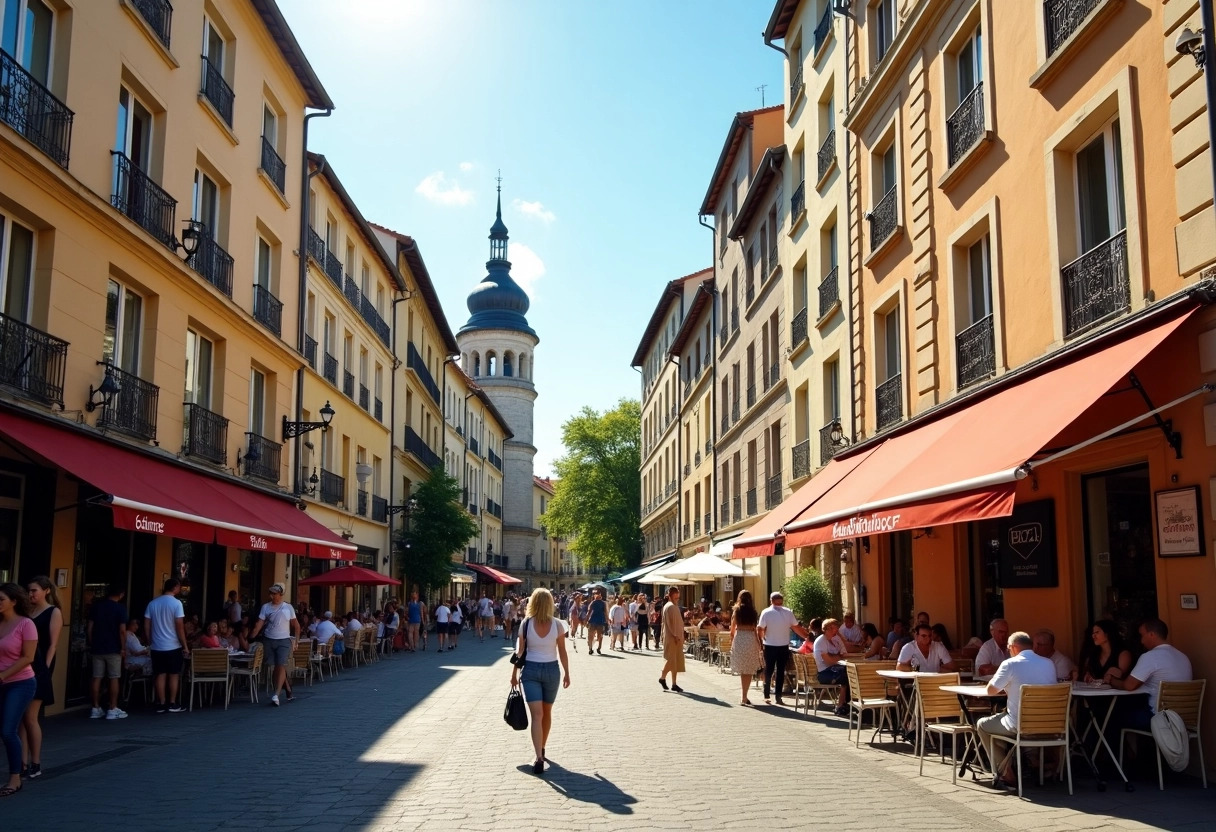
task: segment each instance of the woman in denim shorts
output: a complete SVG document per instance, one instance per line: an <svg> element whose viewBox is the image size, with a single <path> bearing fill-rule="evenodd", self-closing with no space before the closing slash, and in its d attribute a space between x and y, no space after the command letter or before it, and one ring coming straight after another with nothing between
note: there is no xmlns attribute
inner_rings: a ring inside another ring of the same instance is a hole
<svg viewBox="0 0 1216 832"><path fill-rule="evenodd" d="M530 712L530 731L535 753L532 773L540 775L544 772L545 749L552 722L552 710L559 687L568 688L571 682L565 643L566 624L556 617L553 597L548 589L538 588L532 594L528 602L526 617L520 632L516 648L516 655L527 654L522 675L523 692ZM513 688L520 686L521 676L518 666L513 666L511 682Z"/></svg>

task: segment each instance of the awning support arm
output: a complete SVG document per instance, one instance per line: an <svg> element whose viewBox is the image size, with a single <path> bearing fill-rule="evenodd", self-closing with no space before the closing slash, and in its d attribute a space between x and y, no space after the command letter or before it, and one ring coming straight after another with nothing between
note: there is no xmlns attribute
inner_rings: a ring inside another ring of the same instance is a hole
<svg viewBox="0 0 1216 832"><path fill-rule="evenodd" d="M1183 456L1182 451L1182 437L1180 432L1173 430L1172 420L1166 420L1161 417L1158 410L1154 409L1153 403L1134 371L1129 374L1129 380L1133 388L1139 393L1152 414L1155 423L1162 431L1170 447L1174 449L1177 459L1181 460Z"/></svg>

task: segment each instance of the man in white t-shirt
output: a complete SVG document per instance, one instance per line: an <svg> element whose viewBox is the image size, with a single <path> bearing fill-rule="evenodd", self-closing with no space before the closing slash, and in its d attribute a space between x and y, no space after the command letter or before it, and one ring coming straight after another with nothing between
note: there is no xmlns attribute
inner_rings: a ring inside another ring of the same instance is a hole
<svg viewBox="0 0 1216 832"><path fill-rule="evenodd" d="M957 671L957 667L944 644L933 640L933 633L930 625L918 624L914 629L914 641L904 645L898 657L897 669L904 671L914 671L930 673L951 672Z"/></svg>
<svg viewBox="0 0 1216 832"><path fill-rule="evenodd" d="M624 634L627 628L627 608L618 597L609 611L610 633L610 649L624 651Z"/></svg>
<svg viewBox="0 0 1216 832"><path fill-rule="evenodd" d="M508 642L513 641L514 637L514 615L516 607L511 595L506 597L502 605L502 612L504 637Z"/></svg>
<svg viewBox="0 0 1216 832"><path fill-rule="evenodd" d="M332 611L326 611L323 616L317 624L316 629L315 636L319 645L327 644L331 637L337 636L337 639L344 639L343 633L333 622L333 615Z"/></svg>
<svg viewBox="0 0 1216 832"><path fill-rule="evenodd" d="M185 710L177 701L180 678L185 659L190 653L184 630L184 609L177 597L181 587L181 580L171 577L164 582L163 594L148 604L145 614L145 632L149 639L157 713L179 713Z"/></svg>
<svg viewBox="0 0 1216 832"><path fill-rule="evenodd" d="M795 632L803 638L809 637L806 629L799 625L793 613L783 605L783 593L774 591L770 596L770 605L760 614L757 626L757 631L763 644L764 662L764 698L766 704L771 704L772 676L776 674L776 701L778 705L784 705L782 695L790 653L789 643L791 632Z"/></svg>
<svg viewBox="0 0 1216 832"><path fill-rule="evenodd" d="M438 639L438 650L445 651L450 620L450 612L449 608L445 602L441 601L436 607L435 616L437 627L436 631Z"/></svg>
<svg viewBox="0 0 1216 832"><path fill-rule="evenodd" d="M300 628L295 609L284 601L285 586L279 582L269 586L270 601L262 606L250 636L251 642L265 631L264 646L266 658L273 666L275 691L271 698L271 705L276 707L280 705L279 692L286 687L286 701L291 702L294 697L286 676L287 663L299 639Z"/></svg>
<svg viewBox="0 0 1216 832"><path fill-rule="evenodd" d="M992 675L1001 663L1010 657L1010 652L1006 647L1009 636L1009 625L1005 619L995 619L990 624L990 632L992 637L981 646L974 660L975 671L977 675Z"/></svg>
<svg viewBox="0 0 1216 832"><path fill-rule="evenodd" d="M1187 656L1168 643L1168 626L1161 619L1148 619L1139 626L1140 643L1146 648L1125 679L1120 679L1108 672L1105 679L1113 688L1131 691L1142 691L1148 694L1147 703L1137 703L1128 708L1119 727L1141 730L1149 730L1151 718L1157 711L1160 683L1164 681L1191 681L1193 677L1191 662Z"/></svg>
<svg viewBox="0 0 1216 832"><path fill-rule="evenodd" d="M841 686L835 713L840 717L848 714L847 704L849 695L846 669L843 663L847 657L847 649L844 641L839 634L839 622L832 617L822 621L822 633L814 641L813 654L817 670L817 678L820 683Z"/></svg>
<svg viewBox="0 0 1216 832"><path fill-rule="evenodd" d="M1037 631L1033 637L1033 649L1036 654L1052 661L1056 669L1057 681L1074 681L1077 676L1076 666L1069 657L1055 649L1055 636L1052 630L1044 628Z"/></svg>
<svg viewBox="0 0 1216 832"><path fill-rule="evenodd" d="M454 650L458 645L458 641L460 633L463 628L464 616L464 612L460 604L454 603L450 606L449 627L449 641L448 650Z"/></svg>
<svg viewBox="0 0 1216 832"><path fill-rule="evenodd" d="M863 633L861 628L856 622L855 614L850 611L846 611L843 615L843 622L839 629L839 635L849 649L855 649L859 647L863 639Z"/></svg>
<svg viewBox="0 0 1216 832"><path fill-rule="evenodd" d="M1032 638L1026 632L1016 632L1009 636L1008 647L1010 658L1000 663L986 690L990 696L1006 695L1006 712L983 717L977 723L977 732L1003 782L1009 784L1011 754L1004 762L995 756L997 752L991 739L993 735L1016 737L1022 685L1051 685L1056 683L1056 670L1051 661L1034 653ZM1010 747L1003 743L999 749L1006 750Z"/></svg>
<svg viewBox="0 0 1216 832"><path fill-rule="evenodd" d="M478 618L477 627L479 638L484 643L484 638L487 631L494 636L495 619L493 605L493 601L489 599L487 594L484 590L482 596L477 605Z"/></svg>

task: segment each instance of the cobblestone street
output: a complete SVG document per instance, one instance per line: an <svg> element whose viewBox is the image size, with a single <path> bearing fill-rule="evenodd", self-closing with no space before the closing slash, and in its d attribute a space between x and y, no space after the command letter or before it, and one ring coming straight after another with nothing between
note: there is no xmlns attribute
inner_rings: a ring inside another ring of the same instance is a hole
<svg viewBox="0 0 1216 832"><path fill-rule="evenodd" d="M559 695L549 752L554 762L543 778L532 776L528 734L512 732L500 719L510 670L501 640L478 641L466 635L456 652L401 655L297 691L296 702L278 709L236 700L229 711L208 707L190 714L156 716L136 707L125 722L90 721L78 713L49 721L43 763L46 774L0 805L0 828L7 832L86 827L107 830L206 830L619 829L912 829L943 830L1210 829L1216 790L1201 791L1197 779L1176 778L1160 793L1154 780L1141 779L1130 795L1116 785L1103 794L1074 768L1076 794L1070 798L1064 785L1028 786L1026 801L966 781L952 787L949 767L929 760L922 778L907 745L853 748L841 719L795 717L791 709L739 708L737 679L695 662L681 679L684 695L662 692L655 681L662 660L654 653L571 654L573 686Z"/></svg>

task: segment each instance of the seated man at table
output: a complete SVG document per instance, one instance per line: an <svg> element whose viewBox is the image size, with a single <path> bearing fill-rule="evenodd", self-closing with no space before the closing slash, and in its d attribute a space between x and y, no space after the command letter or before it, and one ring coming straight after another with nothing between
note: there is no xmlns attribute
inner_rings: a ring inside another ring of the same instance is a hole
<svg viewBox="0 0 1216 832"><path fill-rule="evenodd" d="M1048 685L1056 683L1056 670L1051 661L1033 652L1033 640L1026 632L1015 632L1007 638L1010 658L1003 661L988 684L987 691L990 696L1006 695L1006 711L981 718L976 724L977 732L980 740L992 760L994 773L1005 786L1013 783L1010 774L1011 759L1000 760L995 757L997 751L992 740L993 735L1014 737L1017 733L1017 726L1023 685ZM1003 744L999 747L1004 750L1010 746Z"/></svg>
<svg viewBox="0 0 1216 832"><path fill-rule="evenodd" d="M832 617L822 621L822 632L814 641L813 653L817 671L817 678L820 683L840 685L840 692L835 713L838 717L848 715L847 705L849 696L846 667L841 663L847 659L847 651L844 641L839 635L839 622Z"/></svg>
<svg viewBox="0 0 1216 832"><path fill-rule="evenodd" d="M905 645L898 656L897 670L933 673L957 671L957 667L945 646L940 642L934 641L932 628L925 624L918 624L914 629L914 641Z"/></svg>
<svg viewBox="0 0 1216 832"><path fill-rule="evenodd" d="M857 625L855 615L850 611L846 611L843 615L843 622L839 629L839 635L845 643L847 648L853 651L861 646L863 639L863 632L861 627Z"/></svg>
<svg viewBox="0 0 1216 832"><path fill-rule="evenodd" d="M317 622L315 630L315 637L319 644L323 645L327 643L331 637L335 637L335 644L344 638L343 632L333 621L333 615L332 611L326 611L321 619Z"/></svg>
<svg viewBox="0 0 1216 832"><path fill-rule="evenodd" d="M1007 621L1003 619L995 619L990 624L990 632L992 637L981 646L975 658L975 674L983 676L994 674L999 665L1010 657L1010 653L1006 646L1009 635L1009 627Z"/></svg>
<svg viewBox="0 0 1216 832"><path fill-rule="evenodd" d="M1077 670L1073 661L1055 648L1055 636L1052 630L1043 627L1035 633L1033 639L1033 651L1038 655L1051 660L1056 669L1057 681L1075 681L1077 677Z"/></svg>
<svg viewBox="0 0 1216 832"><path fill-rule="evenodd" d="M890 617L889 622L891 629L886 638L886 646L888 653L896 650L897 646L901 646L905 641L905 625L903 620L897 617Z"/></svg>
<svg viewBox="0 0 1216 832"><path fill-rule="evenodd" d="M1117 670L1108 670L1104 679L1112 688L1131 691L1142 691L1148 694L1147 703L1136 702L1129 706L1123 714L1118 727L1148 731L1152 717L1156 712L1161 681L1191 681L1193 677L1191 662L1187 656L1168 643L1168 627L1164 621L1155 618L1144 621L1139 628L1141 643L1146 649L1136 662L1127 677L1121 679L1116 676Z"/></svg>

